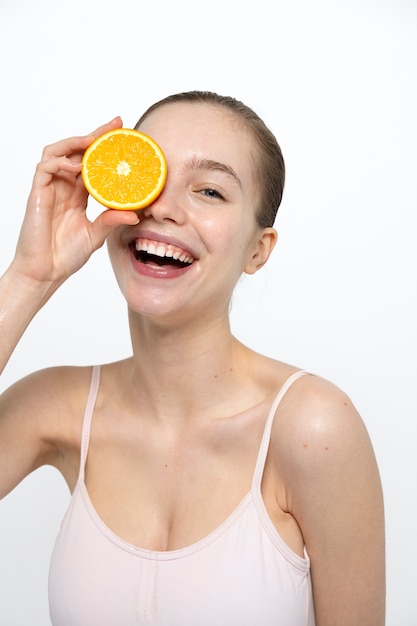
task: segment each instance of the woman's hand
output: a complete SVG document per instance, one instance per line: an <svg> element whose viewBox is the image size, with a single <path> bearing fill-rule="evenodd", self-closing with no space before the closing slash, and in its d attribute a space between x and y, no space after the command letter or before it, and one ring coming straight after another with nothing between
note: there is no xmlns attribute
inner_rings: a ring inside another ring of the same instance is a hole
<svg viewBox="0 0 417 626"><path fill-rule="evenodd" d="M91 134L83 137L72 137L46 147L36 170L19 239L13 264L14 271L34 281L51 285L53 290L72 274L82 267L94 251L101 247L109 233L117 226L123 224L135 224L139 221L135 212L107 210L100 214L94 222L87 220L86 212L88 195L81 176L81 164L83 153L95 138L108 131L122 126L121 118L116 118L109 123L99 128Z"/></svg>

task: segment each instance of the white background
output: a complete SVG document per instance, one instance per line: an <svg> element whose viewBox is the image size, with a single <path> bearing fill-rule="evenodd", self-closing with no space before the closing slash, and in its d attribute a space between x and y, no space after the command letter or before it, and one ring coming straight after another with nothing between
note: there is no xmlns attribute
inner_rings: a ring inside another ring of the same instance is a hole
<svg viewBox="0 0 417 626"><path fill-rule="evenodd" d="M0 177L1 181L0 271L4 271L12 256L35 166L44 145L71 134L84 134L119 113L130 127L149 104L172 92L205 88L242 99L259 113L278 136L288 169L286 191L278 219L279 243L267 267L254 277L245 277L237 288L232 311L234 332L249 345L269 355L319 373L346 390L364 418L375 447L385 492L387 536L387 626L416 626L417 432L416 239L417 184L416 132L417 6L416 0L290 0L208 3L142 0L36 0L0 0L1 117ZM38 316L18 346L0 382L2 389L32 370L55 364L85 364L113 360L130 354L124 306L103 247L77 276L71 278ZM69 498L65 484L57 473L47 467L30 476L0 504L0 626L46 626L49 622L47 604L47 570L55 535Z"/></svg>

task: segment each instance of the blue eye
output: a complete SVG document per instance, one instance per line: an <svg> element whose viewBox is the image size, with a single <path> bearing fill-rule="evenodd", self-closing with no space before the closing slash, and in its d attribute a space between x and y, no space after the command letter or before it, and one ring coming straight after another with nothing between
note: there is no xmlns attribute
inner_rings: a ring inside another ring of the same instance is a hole
<svg viewBox="0 0 417 626"><path fill-rule="evenodd" d="M201 193L210 198L224 200L224 197L216 190L212 188L206 188L201 190Z"/></svg>

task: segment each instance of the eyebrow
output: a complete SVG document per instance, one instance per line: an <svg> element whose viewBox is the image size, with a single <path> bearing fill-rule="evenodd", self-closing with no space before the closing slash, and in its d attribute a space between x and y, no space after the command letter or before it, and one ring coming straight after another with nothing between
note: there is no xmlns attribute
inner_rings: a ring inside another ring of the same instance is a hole
<svg viewBox="0 0 417 626"><path fill-rule="evenodd" d="M238 185L242 190L242 183L239 177L233 168L225 164L211 159L194 157L190 160L189 167L191 169L204 170L219 171L224 173L232 178Z"/></svg>

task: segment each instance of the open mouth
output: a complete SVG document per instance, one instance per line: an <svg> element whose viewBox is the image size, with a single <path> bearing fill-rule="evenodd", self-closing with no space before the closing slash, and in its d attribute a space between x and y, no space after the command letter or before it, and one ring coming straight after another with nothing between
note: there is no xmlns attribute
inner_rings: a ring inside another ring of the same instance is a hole
<svg viewBox="0 0 417 626"><path fill-rule="evenodd" d="M158 241L154 241L146 238L138 238L131 243L131 248L136 259L141 263L160 267L165 266L170 266L180 268L185 268L191 265L195 259L189 253L174 245Z"/></svg>

